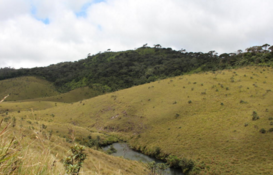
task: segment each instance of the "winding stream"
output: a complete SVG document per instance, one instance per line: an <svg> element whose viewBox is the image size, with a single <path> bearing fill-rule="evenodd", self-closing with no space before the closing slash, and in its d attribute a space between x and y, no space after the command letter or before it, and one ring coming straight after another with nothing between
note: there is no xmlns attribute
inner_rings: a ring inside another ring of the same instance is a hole
<svg viewBox="0 0 273 175"><path fill-rule="evenodd" d="M160 160L153 158L150 157L141 153L135 151L130 148L129 147L126 143L114 143L113 146L117 151L117 152L110 155L117 156L122 156L127 159L140 161L146 163L154 161L157 163L165 163ZM163 174L166 175L183 175L180 169L169 168L165 170ZM102 149L105 150L105 151L109 149L111 145L107 146Z"/></svg>

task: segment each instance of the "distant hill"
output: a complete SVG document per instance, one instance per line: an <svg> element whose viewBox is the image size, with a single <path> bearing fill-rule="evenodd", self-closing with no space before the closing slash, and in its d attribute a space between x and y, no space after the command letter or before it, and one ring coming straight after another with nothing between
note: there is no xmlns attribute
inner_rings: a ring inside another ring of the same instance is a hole
<svg viewBox="0 0 273 175"><path fill-rule="evenodd" d="M10 96L5 100L8 101L16 101L18 100L23 101L21 100L28 101L42 101L65 102L74 102L93 97L101 94L101 92L88 87L81 87L65 93L59 93L56 89L53 83L49 82L46 80L37 77L29 76L25 76L27 77L10 78L12 79L2 80L0 82L0 97L3 97L9 94Z"/></svg>
<svg viewBox="0 0 273 175"><path fill-rule="evenodd" d="M162 48L158 46L156 48L146 47L142 47L135 50L131 50L118 52L110 52L110 51L89 56L85 59L73 62L65 62L45 67L26 69L16 69L4 68L0 69L0 80L22 76L37 76L42 77L54 84L59 92L67 92L76 88L88 86L97 91L103 92L109 92L131 87L137 85L148 83L157 80L189 73L207 71L212 70L212 71L241 66L250 65L272 65L273 55L273 47L268 47L266 44L262 46L254 46L246 49L246 52L239 50L234 53L224 53L219 55L214 51L209 51L208 53L196 52L187 52L184 50L177 51L170 48Z"/></svg>
<svg viewBox="0 0 273 175"><path fill-rule="evenodd" d="M54 96L60 94L56 89L53 83L49 82L46 80L39 78L31 76L26 76L28 77L23 77L13 78L5 80L0 81L0 96L3 97L7 95L7 93L11 95L5 100L8 101L23 100L36 98Z"/></svg>

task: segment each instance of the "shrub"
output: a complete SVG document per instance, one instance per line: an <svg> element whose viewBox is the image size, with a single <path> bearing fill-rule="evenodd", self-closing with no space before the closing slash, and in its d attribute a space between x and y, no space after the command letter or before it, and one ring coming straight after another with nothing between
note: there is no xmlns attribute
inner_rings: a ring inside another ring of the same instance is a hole
<svg viewBox="0 0 273 175"><path fill-rule="evenodd" d="M188 174L191 170L192 171L195 165L193 161L190 159L189 160L185 158L184 158L180 160L179 165L181 168L184 174Z"/></svg>
<svg viewBox="0 0 273 175"><path fill-rule="evenodd" d="M247 127L248 125L248 123L245 123L244 126Z"/></svg>
<svg viewBox="0 0 273 175"><path fill-rule="evenodd" d="M240 103L243 104L248 103L246 101L240 100Z"/></svg>
<svg viewBox="0 0 273 175"><path fill-rule="evenodd" d="M11 117L5 117L4 120L6 122L8 122L9 121Z"/></svg>
<svg viewBox="0 0 273 175"><path fill-rule="evenodd" d="M42 128L45 129L47 128L47 126L43 124L42 123Z"/></svg>
<svg viewBox="0 0 273 175"><path fill-rule="evenodd" d="M12 119L12 127L15 127L16 125L16 118L14 116Z"/></svg>
<svg viewBox="0 0 273 175"><path fill-rule="evenodd" d="M266 133L266 130L263 128L258 131L261 133Z"/></svg>
<svg viewBox="0 0 273 175"><path fill-rule="evenodd" d="M252 116L253 116L252 119L254 121L259 119L259 117L256 111L253 111Z"/></svg>
<svg viewBox="0 0 273 175"><path fill-rule="evenodd" d="M166 159L167 160L167 164L171 167L177 168L181 165L179 165L180 161L178 157L173 155L169 155Z"/></svg>
<svg viewBox="0 0 273 175"><path fill-rule="evenodd" d="M270 122L270 125L273 125L273 122Z"/></svg>
<svg viewBox="0 0 273 175"><path fill-rule="evenodd" d="M190 104L193 102L190 100L187 102Z"/></svg>
<svg viewBox="0 0 273 175"><path fill-rule="evenodd" d="M176 113L175 118L177 118L181 115L177 114Z"/></svg>
<svg viewBox="0 0 273 175"><path fill-rule="evenodd" d="M79 173L80 169L82 166L83 162L86 158L86 154L84 152L84 146L81 146L76 144L76 145L71 147L71 150L72 154L67 157L64 161L64 165L66 172L67 173L72 175L77 174Z"/></svg>
<svg viewBox="0 0 273 175"><path fill-rule="evenodd" d="M268 120L273 120L273 117L269 117Z"/></svg>
<svg viewBox="0 0 273 175"><path fill-rule="evenodd" d="M151 174L151 175L162 174L163 174L163 173L169 166L164 163L156 163L155 161L151 161L153 162L149 162L147 165L149 170L150 168Z"/></svg>
<svg viewBox="0 0 273 175"><path fill-rule="evenodd" d="M107 151L108 154L116 153L117 151L113 146L112 144L109 149Z"/></svg>
<svg viewBox="0 0 273 175"><path fill-rule="evenodd" d="M269 132L273 132L273 128L271 128L267 131Z"/></svg>
<svg viewBox="0 0 273 175"><path fill-rule="evenodd" d="M225 103L221 103L222 107L224 104Z"/></svg>

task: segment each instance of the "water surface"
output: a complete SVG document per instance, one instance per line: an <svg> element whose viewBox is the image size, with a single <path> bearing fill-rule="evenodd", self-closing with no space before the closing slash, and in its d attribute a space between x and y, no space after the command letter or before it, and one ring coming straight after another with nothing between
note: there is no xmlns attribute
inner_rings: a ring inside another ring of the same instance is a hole
<svg viewBox="0 0 273 175"><path fill-rule="evenodd" d="M146 163L154 161L157 163L164 163L163 161L153 158L150 157L141 153L135 151L130 148L129 147L126 143L114 143L113 146L117 151L117 152L110 155L117 156L121 156L127 159L140 161ZM183 175L181 169L168 168L162 173L165 175ZM105 150L105 151L109 149L111 145L107 146L102 149Z"/></svg>

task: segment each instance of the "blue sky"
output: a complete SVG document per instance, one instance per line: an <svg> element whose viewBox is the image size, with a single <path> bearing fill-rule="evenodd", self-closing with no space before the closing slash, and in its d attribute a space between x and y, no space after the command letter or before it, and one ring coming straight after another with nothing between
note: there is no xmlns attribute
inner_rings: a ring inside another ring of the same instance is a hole
<svg viewBox="0 0 273 175"><path fill-rule="evenodd" d="M225 0L221 1L215 0L210 1L198 0L89 0L7 0L9 1L0 0L0 67L28 67L45 66L66 61L74 61L85 58L88 53L95 54L99 52L103 52L110 48L112 51L116 51L134 49L139 47L146 43L150 46L156 44L160 44L164 47L170 47L176 50L184 48L188 51L199 52L207 52L214 49L218 54L225 52L229 53L255 45L273 44L273 0L265 0L261 1L257 0Z"/></svg>
<svg viewBox="0 0 273 175"><path fill-rule="evenodd" d="M41 18L37 16L37 9L33 4L30 11L30 12L33 17L34 18L39 21L43 22L44 24L48 25L50 22L49 18Z"/></svg>
<svg viewBox="0 0 273 175"><path fill-rule="evenodd" d="M93 1L87 2L82 5L80 11L76 11L75 13L77 17L87 17L87 11L89 7L95 4L105 2L105 0L95 0Z"/></svg>

